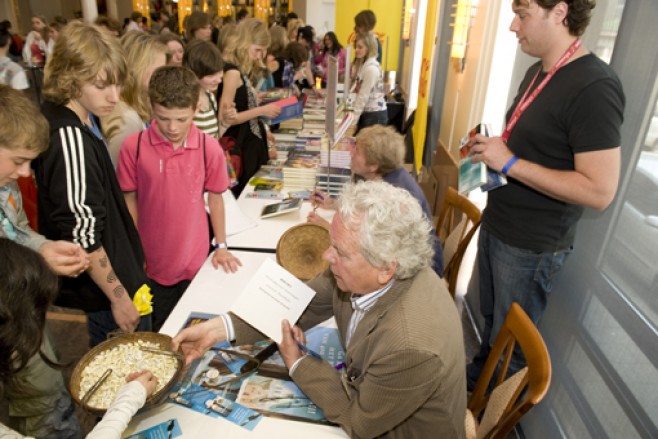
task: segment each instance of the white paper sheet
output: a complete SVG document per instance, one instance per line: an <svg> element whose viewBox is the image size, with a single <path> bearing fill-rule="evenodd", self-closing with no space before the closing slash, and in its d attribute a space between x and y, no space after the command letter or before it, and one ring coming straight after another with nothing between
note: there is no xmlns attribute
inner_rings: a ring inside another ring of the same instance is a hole
<svg viewBox="0 0 658 439"><path fill-rule="evenodd" d="M227 238L257 226L256 222L242 212L233 194L230 190L226 190L222 195L224 203L225 217L225 231ZM207 212L209 213L208 202L208 195L206 191L204 194L204 200ZM213 243L215 242L213 237Z"/></svg>
<svg viewBox="0 0 658 439"><path fill-rule="evenodd" d="M231 307L231 311L279 344L282 336L281 325L282 320L286 319L293 325L295 324L314 296L315 291L270 259L266 259L250 281L245 287Z"/></svg>

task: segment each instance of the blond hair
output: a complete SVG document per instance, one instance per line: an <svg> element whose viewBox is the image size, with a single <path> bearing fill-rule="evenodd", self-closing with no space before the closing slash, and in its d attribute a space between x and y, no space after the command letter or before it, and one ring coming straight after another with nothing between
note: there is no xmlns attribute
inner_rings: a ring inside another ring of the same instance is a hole
<svg viewBox="0 0 658 439"><path fill-rule="evenodd" d="M357 41L362 41L367 48L367 52L363 60L364 61L370 58L378 56L378 45L376 37L373 33L367 32L369 33L360 33L356 35L355 45Z"/></svg>
<svg viewBox="0 0 658 439"><path fill-rule="evenodd" d="M356 147L364 152L366 164L378 166L377 174L385 175L397 169L402 166L404 160L405 148L403 136L396 131L393 127L381 125L374 125L361 129L356 137Z"/></svg>
<svg viewBox="0 0 658 439"><path fill-rule="evenodd" d="M45 67L43 91L46 100L62 105L81 96L83 86L94 81L100 73L104 73L104 83L122 85L127 75L127 68L122 49L117 39L104 32L100 27L74 20L63 29L54 46L53 52Z"/></svg>
<svg viewBox="0 0 658 439"><path fill-rule="evenodd" d="M4 109L0 113L0 147L9 150L25 149L42 153L49 147L49 126L47 121L33 102L21 92L5 85L0 85L0 108Z"/></svg>
<svg viewBox="0 0 658 439"><path fill-rule="evenodd" d="M130 67L126 81L122 88L121 95L121 99L136 111L142 120L146 122L150 119L150 107L148 99L148 85L145 77L149 71L156 55L161 54L167 56L168 50L167 46L154 36L137 30L126 33L121 39L121 45L124 50L127 63Z"/></svg>
<svg viewBox="0 0 658 439"><path fill-rule="evenodd" d="M251 45L257 45L266 48L270 45L270 36L266 25L262 20L254 18L249 18L240 22L236 28L236 37L229 39L227 47L225 47L225 62L236 65L242 73L255 83L261 73L266 67L262 59L251 59L250 50Z"/></svg>

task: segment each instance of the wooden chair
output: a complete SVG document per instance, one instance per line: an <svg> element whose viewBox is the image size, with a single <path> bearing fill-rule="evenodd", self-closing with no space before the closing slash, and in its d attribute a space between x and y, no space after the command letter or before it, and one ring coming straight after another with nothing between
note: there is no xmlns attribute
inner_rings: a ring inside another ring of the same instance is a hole
<svg viewBox="0 0 658 439"><path fill-rule="evenodd" d="M437 235L443 247L444 255L444 268L443 277L447 282L450 293L454 298L459 269L465 252L472 238L480 224L481 212L468 198L459 194L453 187L448 187L445 194L445 200L440 213L436 229Z"/></svg>
<svg viewBox="0 0 658 439"><path fill-rule="evenodd" d="M532 321L517 303L513 303L482 370L468 404L466 419L467 439L476 439L505 438L522 416L543 399L549 388L551 377L551 366L549 354L543 339ZM505 380L512 353L517 343L525 356L527 366ZM490 384L499 366L499 371L495 380L493 391L489 392Z"/></svg>

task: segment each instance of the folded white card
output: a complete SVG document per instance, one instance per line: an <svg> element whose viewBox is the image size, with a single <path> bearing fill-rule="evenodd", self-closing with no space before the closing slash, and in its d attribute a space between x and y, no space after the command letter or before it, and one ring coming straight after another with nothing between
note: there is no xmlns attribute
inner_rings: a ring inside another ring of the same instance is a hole
<svg viewBox="0 0 658 439"><path fill-rule="evenodd" d="M281 323L285 318L293 325L295 324L314 296L316 292L274 261L268 258L262 264L251 280L245 287L231 307L231 311L252 326L279 344L282 338Z"/></svg>

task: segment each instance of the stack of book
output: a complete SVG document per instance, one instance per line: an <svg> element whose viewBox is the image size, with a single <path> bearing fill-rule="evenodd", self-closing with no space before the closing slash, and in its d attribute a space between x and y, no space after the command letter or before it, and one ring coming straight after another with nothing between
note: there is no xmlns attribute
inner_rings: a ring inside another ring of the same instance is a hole
<svg viewBox="0 0 658 439"><path fill-rule="evenodd" d="M283 179L283 186L286 191L303 190L308 189L313 187L315 183L317 170L319 163L319 152L294 150L289 153L287 161L282 169Z"/></svg>
<svg viewBox="0 0 658 439"><path fill-rule="evenodd" d="M350 169L351 165L351 152L355 145L355 139L351 137L345 137L339 140L330 150L327 142L327 146L322 148L320 158L320 165L324 167L330 166L334 168Z"/></svg>
<svg viewBox="0 0 658 439"><path fill-rule="evenodd" d="M310 129L314 130L325 129L326 112L326 108L309 108L305 107L303 111L303 123L304 129Z"/></svg>
<svg viewBox="0 0 658 439"><path fill-rule="evenodd" d="M351 171L348 169L331 167L331 168L322 166L317 169L316 178L316 188L328 194L333 197L337 197L342 193L343 187L351 182Z"/></svg>

